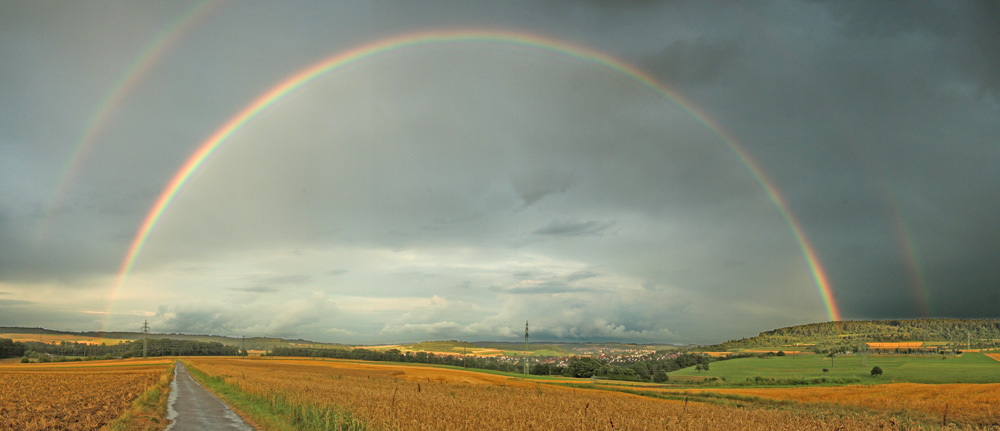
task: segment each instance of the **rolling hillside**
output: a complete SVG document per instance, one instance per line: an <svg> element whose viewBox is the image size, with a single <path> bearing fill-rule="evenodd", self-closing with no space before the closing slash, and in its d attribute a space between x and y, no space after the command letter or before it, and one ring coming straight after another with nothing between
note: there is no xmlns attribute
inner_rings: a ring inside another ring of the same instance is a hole
<svg viewBox="0 0 1000 431"><path fill-rule="evenodd" d="M707 346L702 350L711 351L772 350L781 348L787 351L815 351L820 352L844 349L852 350L870 343L900 343L911 342L923 348L975 349L982 348L994 348L1000 345L1000 319L915 319L911 320L877 320L828 322L794 326L762 332L758 336L729 341L717 345Z"/></svg>

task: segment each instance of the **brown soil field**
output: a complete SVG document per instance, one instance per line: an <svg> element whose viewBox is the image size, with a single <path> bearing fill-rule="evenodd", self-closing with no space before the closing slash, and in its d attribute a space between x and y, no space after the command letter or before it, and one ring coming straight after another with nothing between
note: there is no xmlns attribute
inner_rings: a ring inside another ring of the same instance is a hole
<svg viewBox="0 0 1000 431"><path fill-rule="evenodd" d="M1000 361L1000 353L984 353L984 355L990 358L995 360Z"/></svg>
<svg viewBox="0 0 1000 431"><path fill-rule="evenodd" d="M49 364L22 364L0 367L0 430L94 430L99 429L128 411L133 401L169 371L169 362L157 364L134 362L128 366L80 367L76 368L43 366Z"/></svg>
<svg viewBox="0 0 1000 431"><path fill-rule="evenodd" d="M284 399L299 405L338 406L366 422L373 429L517 430L522 429L566 430L597 429L680 429L701 430L734 429L754 430L761 429L827 430L921 429L922 425L901 416L838 411L833 413L819 409L736 408L710 404L668 400L610 391L572 388L547 384L540 380L529 380L469 371L430 367L333 360L192 358L185 361L209 375L218 376L265 400Z"/></svg>

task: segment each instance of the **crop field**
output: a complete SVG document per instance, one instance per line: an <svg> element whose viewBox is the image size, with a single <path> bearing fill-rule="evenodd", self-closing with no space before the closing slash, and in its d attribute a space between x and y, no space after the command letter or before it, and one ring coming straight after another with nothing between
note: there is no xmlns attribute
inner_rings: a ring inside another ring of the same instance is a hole
<svg viewBox="0 0 1000 431"><path fill-rule="evenodd" d="M1000 383L1000 363L981 353L966 353L959 356L927 355L839 355L832 359L823 355L793 355L762 358L743 358L710 363L709 371L698 371L691 367L671 373L671 378L718 378L730 383L740 382L757 376L777 378L806 378L857 379L865 383ZM879 366L884 372L882 376L873 379L869 373L874 366Z"/></svg>
<svg viewBox="0 0 1000 431"><path fill-rule="evenodd" d="M243 398L252 400L254 405L241 409L265 429L323 429L333 426L327 420L339 418L354 429L447 429L452 430L531 429L764 429L921 429L925 426L904 415L875 415L862 411L761 407L737 408L721 405L670 400L619 392L572 388L552 385L544 381L442 368L336 360L191 358L184 360L199 380L212 380L237 389ZM222 394L232 400L232 391Z"/></svg>
<svg viewBox="0 0 1000 431"><path fill-rule="evenodd" d="M95 361L86 363L38 364L6 364L0 367L0 430L94 430L103 427L128 411L133 401L169 372L171 361Z"/></svg>
<svg viewBox="0 0 1000 431"><path fill-rule="evenodd" d="M936 385L905 383L877 385L857 385L834 387L762 388L727 388L672 391L677 393L702 395L718 399L730 396L752 397L761 399L794 401L812 408L831 405L856 407L888 413L914 412L928 422L945 423L958 423L983 427L1000 426L1000 384L940 384Z"/></svg>

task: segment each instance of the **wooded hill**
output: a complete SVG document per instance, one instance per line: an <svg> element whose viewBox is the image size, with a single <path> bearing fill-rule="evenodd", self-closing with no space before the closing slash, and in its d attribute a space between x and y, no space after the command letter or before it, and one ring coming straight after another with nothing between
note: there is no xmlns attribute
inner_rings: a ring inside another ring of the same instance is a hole
<svg viewBox="0 0 1000 431"><path fill-rule="evenodd" d="M807 350L821 352L844 350L854 350L865 343L884 342L921 342L925 344L953 348L994 348L1000 346L1000 319L916 319L912 320L873 320L828 322L794 326L765 331L754 337L728 341L717 345L704 347L706 351L727 351L743 349L771 349L783 347L791 347L795 350Z"/></svg>

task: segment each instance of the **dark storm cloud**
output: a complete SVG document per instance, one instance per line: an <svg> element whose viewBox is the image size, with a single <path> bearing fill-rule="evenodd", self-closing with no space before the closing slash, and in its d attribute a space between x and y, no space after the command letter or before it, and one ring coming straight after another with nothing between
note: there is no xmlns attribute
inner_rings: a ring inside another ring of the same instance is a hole
<svg viewBox="0 0 1000 431"><path fill-rule="evenodd" d="M694 40L679 40L672 42L660 51L649 56L641 62L647 70L658 76L668 85L686 87L693 85L716 82L720 74L734 70L733 63L737 60L740 53L740 43L736 40L715 40L702 37Z"/></svg>
<svg viewBox="0 0 1000 431"><path fill-rule="evenodd" d="M994 97L1000 96L1000 75L995 71L1000 70L1000 6L995 2L941 2L927 1L909 2L903 7L897 3L889 1L852 1L846 2L831 1L823 3L837 20L844 35L849 38L858 37L877 39L899 38L911 35L922 38L936 46L936 53L943 59L956 60L955 66L961 67L968 76L980 82L983 91L992 93Z"/></svg>

